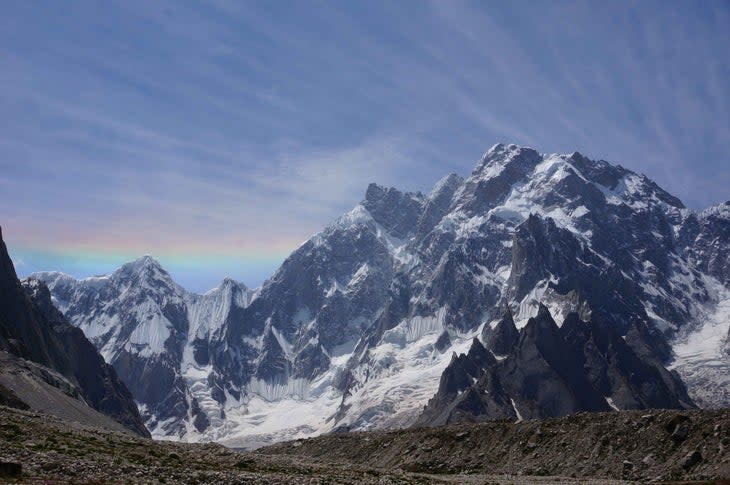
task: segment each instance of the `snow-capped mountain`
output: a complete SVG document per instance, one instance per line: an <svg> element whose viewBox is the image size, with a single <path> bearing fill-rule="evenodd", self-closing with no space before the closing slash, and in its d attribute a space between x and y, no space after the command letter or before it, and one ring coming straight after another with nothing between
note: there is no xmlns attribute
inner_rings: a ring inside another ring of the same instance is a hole
<svg viewBox="0 0 730 485"><path fill-rule="evenodd" d="M95 344L106 361L112 364L132 392L151 431L158 436L184 436L190 432L203 430L221 421L221 410L214 404L215 411L202 409L224 398L224 386L214 370L209 366L209 349L223 341L229 319L235 319L238 312L249 304L252 292L241 284L227 278L216 288L203 295L190 294L173 281L168 273L151 257L146 256L126 264L109 276L88 278L78 281L61 273L37 273L32 276L46 282L52 290L54 303Z"/></svg>
<svg viewBox="0 0 730 485"><path fill-rule="evenodd" d="M506 356L519 341L537 353L534 336L545 335L573 350L602 339L608 327L612 349L576 354L572 360L613 359L660 376L665 391L633 391L614 383L600 387L585 384L586 376L575 376L592 394L576 405L554 407L555 411L650 406L657 394L667 406L721 405L730 403L730 357L725 349L730 321L730 208L727 204L694 213L646 177L603 161L590 160L580 154L546 155L529 148L500 144L490 148L467 179L452 174L439 181L429 195L370 185L362 202L294 251L270 279L253 292L229 280L205 296L186 293L149 257L130 263L108 277L76 280L57 273L36 274L50 286L59 307L87 334L132 390L154 435L191 440L218 440L230 445L245 446L334 430L403 426L415 423L430 400L425 416L446 416L436 405L450 407L467 387L458 387L455 396L439 391L444 369L453 374L452 354L478 354L472 378L478 381L493 362L519 363L521 358ZM627 375L619 364L606 374L615 380ZM507 307L515 329L500 325ZM502 399L524 399L516 391L503 393ZM481 353L473 337L489 342ZM559 327L570 320L571 333ZM550 415L544 410L530 415Z"/></svg>

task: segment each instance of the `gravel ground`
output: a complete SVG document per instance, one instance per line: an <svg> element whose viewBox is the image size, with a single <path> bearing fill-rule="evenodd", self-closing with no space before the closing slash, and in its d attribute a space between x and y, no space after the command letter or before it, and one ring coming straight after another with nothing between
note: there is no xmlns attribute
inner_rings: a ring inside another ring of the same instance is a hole
<svg viewBox="0 0 730 485"><path fill-rule="evenodd" d="M582 413L557 419L523 421L519 423L501 421L444 427L411 429L387 432L345 433L283 443L262 449L260 453L306 458L316 463L343 462L387 470L397 469L434 474L455 474L459 473L526 476L565 476L650 481L693 480L697 481L730 478L730 409L679 411L674 410L628 411L605 413Z"/></svg>
<svg viewBox="0 0 730 485"><path fill-rule="evenodd" d="M627 440L599 446L614 449L607 457L623 453L631 457L636 455L629 442L641 443L660 432L642 433L641 428L668 428L667 422L680 414L690 417L686 420L679 419L677 425L686 424L678 432L685 437L679 442L667 431L662 440L673 443L674 452L666 457L662 442L641 453L660 461L698 447L702 456L687 472L675 473L671 463L648 466L619 464L616 471L606 472L606 465L588 465L586 460L593 461L592 448L586 445L587 435L601 432L605 418L600 415L580 415L560 420L538 421L515 424L501 423L409 430L385 433L359 433L335 435L286 443L253 452L237 452L215 444L187 444L148 440L129 433L104 430L35 413L0 407L0 483L107 484L487 484L501 485L574 484L600 485L634 483L620 478L647 480L635 470L666 471L664 479L706 479L727 476L728 453L711 453L710 449L728 441L729 411L627 413L611 413L614 427L624 427ZM549 458L539 458L553 452L558 445L567 451L555 455L553 468L543 465ZM13 477L13 466L7 463L22 465L22 476ZM579 426L593 431L575 435L571 431ZM576 460L565 460L566 453L577 453ZM509 451L514 447L529 450L519 454ZM695 435L704 437L704 445L696 443ZM562 435L554 434L560 425L566 428ZM598 420L589 427L586 420ZM584 467L575 467L575 463L584 463ZM499 441L501 447L490 445ZM575 452L581 446L584 453Z"/></svg>

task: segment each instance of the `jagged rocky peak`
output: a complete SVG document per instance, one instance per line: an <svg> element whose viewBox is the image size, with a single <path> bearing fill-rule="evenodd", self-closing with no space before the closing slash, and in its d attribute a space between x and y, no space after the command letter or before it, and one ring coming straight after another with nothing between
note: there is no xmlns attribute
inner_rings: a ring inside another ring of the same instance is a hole
<svg viewBox="0 0 730 485"><path fill-rule="evenodd" d="M719 215L722 215L723 218L730 219L730 200L726 201L727 202L716 204L706 211L712 211Z"/></svg>
<svg viewBox="0 0 730 485"><path fill-rule="evenodd" d="M493 146L477 164L456 202L456 208L461 208L470 216L490 215L512 223L520 223L532 210L560 220L563 225L588 236L592 233L593 225L601 226L607 214L616 217L624 216L626 206L640 212L653 211L670 212L668 218L675 221L680 218L684 207L681 201L669 194L645 176L601 160L592 160L577 152L570 154L541 154L533 149L511 145L500 144Z"/></svg>
<svg viewBox="0 0 730 485"><path fill-rule="evenodd" d="M644 174L638 174L619 165L614 165L604 160L592 160L577 152L575 152L565 159L572 166L588 181L598 184L610 190L612 194L605 195L617 195L621 197L629 204L653 203L659 202L676 209L686 208L681 200L673 196L659 186Z"/></svg>
<svg viewBox="0 0 730 485"><path fill-rule="evenodd" d="M121 267L128 267L133 268L137 270L145 268L154 268L160 270L163 268L160 264L155 258L148 254L147 254L140 257L135 260L125 264Z"/></svg>
<svg viewBox="0 0 730 485"><path fill-rule="evenodd" d="M133 277L145 279L161 279L172 280L169 274L156 259L149 255L145 255L133 261L123 264L118 270L114 272L112 276L118 278L122 278Z"/></svg>
<svg viewBox="0 0 730 485"><path fill-rule="evenodd" d="M465 181L463 190L459 191L459 196L454 202L454 209L463 211L470 216L484 215L507 198L517 183L526 182L535 169L543 160L542 156L534 149L521 147L512 144L508 145L499 144L492 147L477 164L469 177Z"/></svg>
<svg viewBox="0 0 730 485"><path fill-rule="evenodd" d="M698 213L697 215L701 221L708 223L713 222L711 223L728 224L730 221L730 201L727 202L716 204Z"/></svg>
<svg viewBox="0 0 730 485"><path fill-rule="evenodd" d="M613 190L617 188L622 178L631 172L619 165L613 165L603 160L591 160L579 152L575 151L567 157L567 162L576 168L584 176L589 180L599 184L608 189Z"/></svg>
<svg viewBox="0 0 730 485"><path fill-rule="evenodd" d="M246 287L246 285L241 282L239 282L230 277L225 277L222 281L221 286L227 287L232 286Z"/></svg>
<svg viewBox="0 0 730 485"><path fill-rule="evenodd" d="M506 418L540 418L561 416L581 411L606 411L612 409L638 409L655 407L683 409L693 406L678 378L660 365L649 355L635 352L616 330L616 326L605 320L583 322L576 312L568 314L561 327L557 325L547 307L541 304L536 315L519 332L518 342L499 358L483 358L489 352L475 340L467 353L454 356L442 376L438 390L425 408L419 423L432 425L456 422Z"/></svg>
<svg viewBox="0 0 730 485"><path fill-rule="evenodd" d="M123 264L116 272L130 274L136 274L148 272L160 272L164 271L160 263L156 259L149 255L145 255Z"/></svg>
<svg viewBox="0 0 730 485"><path fill-rule="evenodd" d="M2 226L0 226L0 277L0 281L12 282L14 278L17 281L17 275L13 264L7 251L7 248L4 242L2 230Z"/></svg>
<svg viewBox="0 0 730 485"><path fill-rule="evenodd" d="M363 203L367 208L379 205L386 201L398 203L399 202L407 202L409 199L418 202L422 201L424 197L422 193L405 192L393 187L386 187L373 182L367 186L365 198Z"/></svg>
<svg viewBox="0 0 730 485"><path fill-rule="evenodd" d="M472 344L467 354L467 358L479 366L477 367L483 368L496 363L496 360L492 354L484 346L477 337L472 339Z"/></svg>
<svg viewBox="0 0 730 485"><path fill-rule="evenodd" d="M527 341L532 345L536 345L540 350L549 352L556 357L559 355L561 341L560 340L560 330L547 307L542 303L540 303L537 315L529 319L527 323L520 333L520 338L518 342L518 347L524 347Z"/></svg>
<svg viewBox="0 0 730 485"><path fill-rule="evenodd" d="M519 332L515 325L512 312L508 306L507 306L502 317L493 328L488 324L485 325L482 333L482 338L485 343L486 347L496 355L506 355L512 350L517 343L519 338Z"/></svg>
<svg viewBox="0 0 730 485"><path fill-rule="evenodd" d="M209 293L219 291L226 292L230 292L238 290L245 292L249 290L247 286L243 283L236 280L230 277L225 277L221 282L218 287L212 289Z"/></svg>
<svg viewBox="0 0 730 485"><path fill-rule="evenodd" d="M451 173L437 182L425 201L422 213L418 221L416 238L421 239L439 223L448 212L453 201L455 194L463 185L464 179L456 174Z"/></svg>
<svg viewBox="0 0 730 485"><path fill-rule="evenodd" d="M21 284L25 290L39 306L49 307L53 306L52 301L51 292L46 284L40 280L30 277L20 280Z"/></svg>
<svg viewBox="0 0 730 485"><path fill-rule="evenodd" d="M443 373L440 380L440 392L443 396L457 394L471 387L474 383L481 375L487 367L496 364L496 360L492 354L486 350L479 340L474 338L466 354L461 354L453 353L449 365Z"/></svg>
<svg viewBox="0 0 730 485"><path fill-rule="evenodd" d="M730 219L730 199L729 201L716 204L702 211L697 214L700 219L704 221L711 221L722 222L727 223Z"/></svg>
<svg viewBox="0 0 730 485"><path fill-rule="evenodd" d="M513 144L498 143L492 146L485 154L472 172L472 177L485 177L490 178L498 175L504 171L506 167L513 167L512 169L523 173L523 174L534 168L541 160L541 156L535 149L527 147L523 147Z"/></svg>
<svg viewBox="0 0 730 485"><path fill-rule="evenodd" d="M97 280L97 287L114 294L119 298L127 300L139 298L146 295L160 304L169 299L180 300L186 297L187 291L176 283L171 276L156 259L147 255L123 265L109 276L92 278Z"/></svg>
<svg viewBox="0 0 730 485"><path fill-rule="evenodd" d="M422 209L424 198L423 194L419 193L402 192L394 188L387 188L371 182L367 189L365 198L361 205L372 215L374 220L380 224L389 232L396 237L403 238L414 230Z"/></svg>
<svg viewBox="0 0 730 485"><path fill-rule="evenodd" d="M445 196L450 198L457 189L464 183L464 178L454 173L450 173L438 181L434 186L428 196L428 200L434 200Z"/></svg>

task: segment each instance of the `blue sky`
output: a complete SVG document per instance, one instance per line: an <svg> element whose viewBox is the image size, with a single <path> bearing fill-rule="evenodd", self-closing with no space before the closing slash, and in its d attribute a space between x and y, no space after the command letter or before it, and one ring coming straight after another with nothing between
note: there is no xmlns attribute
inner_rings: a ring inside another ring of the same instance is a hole
<svg viewBox="0 0 730 485"><path fill-rule="evenodd" d="M79 276L108 272L124 261L148 253L158 258L184 286L197 291L211 288L226 274L255 287L271 274L289 252L332 219L358 203L369 181L425 192L448 171L467 174L482 153L498 140L530 145L544 152L580 152L643 172L695 209L730 199L730 3L722 1L685 2L472 2L444 1L354 2L124 1L5 2L0 21L0 223L20 274L53 268Z"/></svg>

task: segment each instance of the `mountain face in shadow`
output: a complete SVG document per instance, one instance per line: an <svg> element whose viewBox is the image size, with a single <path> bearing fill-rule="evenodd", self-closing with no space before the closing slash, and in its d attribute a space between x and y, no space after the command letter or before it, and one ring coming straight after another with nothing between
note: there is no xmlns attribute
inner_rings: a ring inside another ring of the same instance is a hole
<svg viewBox="0 0 730 485"><path fill-rule="evenodd" d="M0 231L0 350L4 352L2 377L4 400L21 408L25 407L63 415L71 410L61 408L65 406L74 408L73 414L79 419L96 420L95 412L84 413L87 407L111 418L128 429L143 436L150 436L143 423L131 394L80 329L70 324L62 314L52 304L50 291L44 283L31 279L19 281ZM66 400L63 395L82 402L79 404ZM34 385L41 388L42 392L35 392L31 389ZM63 391L57 396L53 389ZM50 399L59 399L55 403L56 409ZM12 367L16 372L6 372Z"/></svg>

